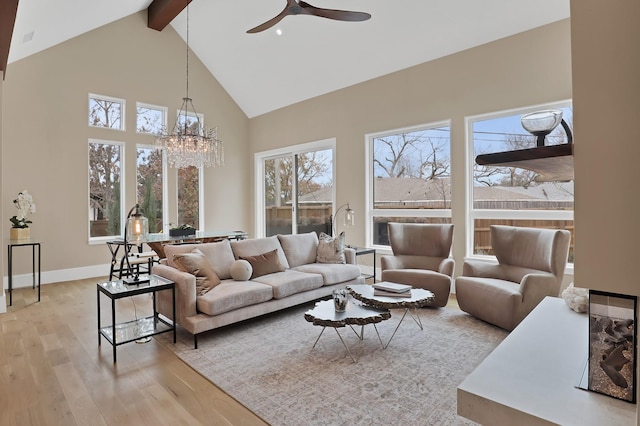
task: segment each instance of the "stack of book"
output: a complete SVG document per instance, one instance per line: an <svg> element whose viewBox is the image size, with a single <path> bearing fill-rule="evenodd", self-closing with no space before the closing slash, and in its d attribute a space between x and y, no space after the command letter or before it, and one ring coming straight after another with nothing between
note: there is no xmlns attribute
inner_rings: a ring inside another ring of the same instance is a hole
<svg viewBox="0 0 640 426"><path fill-rule="evenodd" d="M380 282L372 285L374 289L374 296L378 296L407 298L411 298L411 286L402 284L387 282Z"/></svg>

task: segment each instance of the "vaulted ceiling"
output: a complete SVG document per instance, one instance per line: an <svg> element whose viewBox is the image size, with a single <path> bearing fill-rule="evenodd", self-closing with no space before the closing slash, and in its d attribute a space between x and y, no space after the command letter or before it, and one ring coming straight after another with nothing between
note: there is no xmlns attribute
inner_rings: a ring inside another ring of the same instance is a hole
<svg viewBox="0 0 640 426"><path fill-rule="evenodd" d="M182 38L186 38L186 6L189 2L189 43L192 50L228 92L248 117L254 117L276 109L434 59L569 17L569 0L307 0L316 7L367 12L373 17L365 22L344 22L304 15L288 16L270 30L248 35L246 31L278 15L286 5L286 0L120 0L98 1L76 0L18 0L0 0L0 69L9 75L11 63L118 19L148 9L148 27L161 30L170 24Z"/></svg>

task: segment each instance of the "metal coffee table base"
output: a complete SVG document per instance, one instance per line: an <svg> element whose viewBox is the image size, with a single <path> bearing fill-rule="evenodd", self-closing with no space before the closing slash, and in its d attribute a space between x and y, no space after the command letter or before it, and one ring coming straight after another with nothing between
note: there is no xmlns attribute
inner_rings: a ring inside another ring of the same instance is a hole
<svg viewBox="0 0 640 426"><path fill-rule="evenodd" d="M346 350L348 354L351 358L354 363L357 363L357 361L350 350L343 338L338 331L337 327L332 327L335 331ZM364 338L364 326L362 324L360 334L354 328L354 327L349 324L349 326L354 333L358 338L361 343ZM314 349L323 333L328 326L324 326L321 331L312 348ZM375 330L382 347L385 348L385 346L382 340L375 324L373 324Z"/></svg>

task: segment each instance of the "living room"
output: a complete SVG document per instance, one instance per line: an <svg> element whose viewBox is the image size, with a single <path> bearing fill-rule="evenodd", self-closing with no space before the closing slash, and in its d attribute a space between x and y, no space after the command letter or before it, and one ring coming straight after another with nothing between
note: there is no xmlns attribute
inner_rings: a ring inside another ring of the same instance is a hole
<svg viewBox="0 0 640 426"><path fill-rule="evenodd" d="M453 167L465 168L465 118L474 115L572 99L574 109L576 194L575 199L576 251L575 280L580 286L626 294L639 294L631 279L636 235L640 235L636 218L637 198L619 196L634 193L638 173L633 162L639 146L634 142L638 105L638 30L633 20L640 14L637 5L628 0L613 10L597 1L573 1L568 19L426 63L249 119L202 64L194 60L190 72L194 100L210 124L219 124L222 139L226 142L226 166L204 170L205 229L244 229L254 236L254 153L329 138L336 138L336 205L349 201L356 211L365 213L365 134L443 120L451 120ZM135 144L152 144L148 136L87 127L86 120L87 95L92 92L125 99L128 105L143 102L173 107L183 97L184 41L172 30L157 32L147 29L145 13L138 13L8 65L1 89L3 221L16 214L10 201L23 189L29 189L39 205L32 228L33 236L43 242L42 276L45 284L104 276L109 255L103 243L89 244L87 232L87 140L126 140L125 159L135 159ZM452 221L456 226L455 241L465 242L465 194L454 191ZM366 244L364 220L349 231L350 244ZM135 205L135 182L129 178L124 191L127 206ZM467 254L465 244L454 244L453 257L460 266ZM16 261L16 273L28 276L30 259ZM133 129L135 107L127 108L127 129ZM618 228L601 226L614 210ZM135 176L135 161L124 161L125 174ZM464 173L452 176L460 189L467 183ZM175 191L176 179L169 177L170 191ZM175 206L168 205L171 218L176 216Z"/></svg>

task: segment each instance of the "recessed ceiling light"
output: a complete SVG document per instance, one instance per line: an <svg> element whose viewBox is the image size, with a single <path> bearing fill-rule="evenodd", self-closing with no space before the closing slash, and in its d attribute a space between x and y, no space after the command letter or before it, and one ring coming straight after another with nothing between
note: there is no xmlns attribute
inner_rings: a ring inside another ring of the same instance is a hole
<svg viewBox="0 0 640 426"><path fill-rule="evenodd" d="M30 31L30 32L24 34L23 37L23 43L24 43L28 42L32 40L34 35L34 31Z"/></svg>
<svg viewBox="0 0 640 426"><path fill-rule="evenodd" d="M281 28L277 28L276 30L276 34L278 35L282 35L283 32L282 32Z"/></svg>

